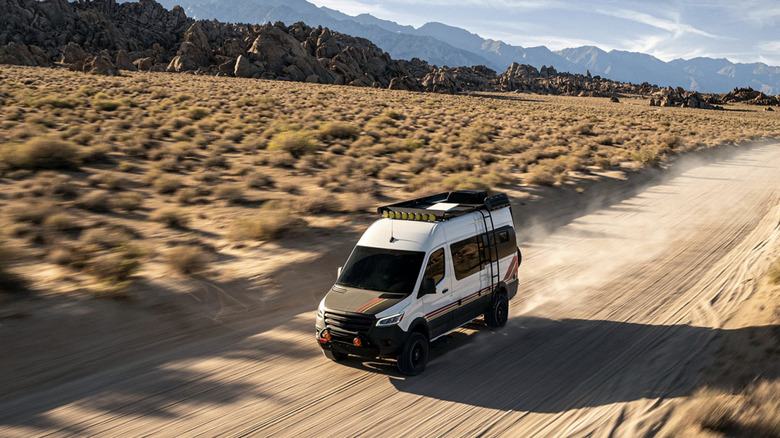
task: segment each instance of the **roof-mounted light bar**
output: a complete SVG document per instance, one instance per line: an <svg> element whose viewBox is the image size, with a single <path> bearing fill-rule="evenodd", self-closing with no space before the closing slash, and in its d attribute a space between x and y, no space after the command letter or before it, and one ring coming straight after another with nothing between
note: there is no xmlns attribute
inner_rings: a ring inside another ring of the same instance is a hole
<svg viewBox="0 0 780 438"><path fill-rule="evenodd" d="M446 220L479 210L494 210L510 206L508 195L502 193L487 197L487 191L472 191L464 190L462 191L446 192L380 207L376 211L384 218L434 222ZM446 205L446 210L440 207Z"/></svg>

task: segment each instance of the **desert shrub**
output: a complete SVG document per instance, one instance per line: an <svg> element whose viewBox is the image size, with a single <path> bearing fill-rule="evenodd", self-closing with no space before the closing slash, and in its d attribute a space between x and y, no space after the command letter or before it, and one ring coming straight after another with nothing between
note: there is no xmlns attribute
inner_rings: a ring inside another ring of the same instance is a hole
<svg viewBox="0 0 780 438"><path fill-rule="evenodd" d="M673 149L678 146L682 145L682 141L679 136L668 134L670 135L664 135L659 138L659 144L662 149L669 150Z"/></svg>
<svg viewBox="0 0 780 438"><path fill-rule="evenodd" d="M131 278L141 266L141 260L143 253L138 247L128 244L123 244L117 246L106 253L100 254L88 261L86 271L94 276L110 285L119 286L126 286Z"/></svg>
<svg viewBox="0 0 780 438"><path fill-rule="evenodd" d="M441 185L447 190L480 190L491 191L491 186L483 179L474 176L452 175L441 181Z"/></svg>
<svg viewBox="0 0 780 438"><path fill-rule="evenodd" d="M305 225L305 221L286 209L280 207L274 203L267 203L254 217L241 219L235 221L229 234L229 237L236 240L257 240L261 241L274 240L281 238L285 235Z"/></svg>
<svg viewBox="0 0 780 438"><path fill-rule="evenodd" d="M104 111L114 111L122 105L122 101L115 99L110 99L105 93L99 93L94 96L93 105L94 108Z"/></svg>
<svg viewBox="0 0 780 438"><path fill-rule="evenodd" d="M306 214L314 214L312 215L333 213L341 211L343 210L342 204L339 198L332 194L328 193L319 195L310 194L297 199L293 203L294 209L298 212Z"/></svg>
<svg viewBox="0 0 780 438"><path fill-rule="evenodd" d="M86 194L75 201L74 205L80 208L97 213L106 213L112 211L112 197L106 190L97 190Z"/></svg>
<svg viewBox="0 0 780 438"><path fill-rule="evenodd" d="M34 99L29 102L29 106L37 108L48 106L55 108L63 108L72 109L82 104L81 100L75 97L71 96L49 95Z"/></svg>
<svg viewBox="0 0 780 438"><path fill-rule="evenodd" d="M144 198L140 193L130 192L125 192L116 195L111 201L112 205L115 209L127 211L134 211L139 209L143 203Z"/></svg>
<svg viewBox="0 0 780 438"><path fill-rule="evenodd" d="M180 209L170 208L163 208L153 212L151 218L154 220L162 223L171 228L186 228L188 225L190 220L189 215Z"/></svg>
<svg viewBox="0 0 780 438"><path fill-rule="evenodd" d="M366 212L375 211L377 203L373 196L367 193L357 193L344 196L341 200L341 204L342 210L349 212Z"/></svg>
<svg viewBox="0 0 780 438"><path fill-rule="evenodd" d="M263 173L259 172L255 172L249 174L245 176L245 179L247 187L257 189L273 186L273 181L271 177Z"/></svg>
<svg viewBox="0 0 780 438"><path fill-rule="evenodd" d="M156 192L160 194L169 194L174 193L181 188L182 184L181 178L174 176L167 175L163 175L154 180L152 185Z"/></svg>
<svg viewBox="0 0 780 438"><path fill-rule="evenodd" d="M413 192L437 186L441 181L441 176L437 174L433 174L425 172L415 175L409 179L403 189L408 192Z"/></svg>
<svg viewBox="0 0 780 438"><path fill-rule="evenodd" d="M81 161L79 148L71 143L51 137L37 137L20 144L4 144L0 154L0 162L5 164L11 168L32 170L47 169L77 169Z"/></svg>
<svg viewBox="0 0 780 438"><path fill-rule="evenodd" d="M312 152L316 149L316 145L308 131L298 130L300 131L286 131L275 134L270 140L267 147L268 151L283 151L288 153L295 157L299 157L304 154Z"/></svg>
<svg viewBox="0 0 780 438"><path fill-rule="evenodd" d="M227 201L229 203L234 204L242 202L244 198L243 188L237 185L231 185L223 185L218 187L215 191L215 196L219 199Z"/></svg>
<svg viewBox="0 0 780 438"><path fill-rule="evenodd" d="M198 190L194 188L185 188L178 191L177 196L177 201L182 204L193 204L199 195Z"/></svg>
<svg viewBox="0 0 780 438"><path fill-rule="evenodd" d="M343 122L327 122L320 126L318 130L319 136L323 138L331 138L348 139L353 138L360 132L360 128L355 125Z"/></svg>
<svg viewBox="0 0 780 438"><path fill-rule="evenodd" d="M780 259L777 259L770 267L767 273L767 277L770 283L776 285L780 284Z"/></svg>
<svg viewBox="0 0 780 438"><path fill-rule="evenodd" d="M112 145L103 143L105 144L99 144L81 149L81 161L84 163L110 163L111 159L110 154L112 150Z"/></svg>
<svg viewBox="0 0 780 438"><path fill-rule="evenodd" d="M186 113L188 117L194 120L200 120L208 116L210 113L208 109L201 107L193 106L188 109Z"/></svg>
<svg viewBox="0 0 780 438"><path fill-rule="evenodd" d="M46 261L55 264L63 266L70 265L74 262L77 258L72 248L60 246L51 247L46 256Z"/></svg>
<svg viewBox="0 0 780 438"><path fill-rule="evenodd" d="M207 253L201 246L179 246L171 249L164 255L169 266L177 272L188 275L196 274L203 271L212 260L211 254Z"/></svg>
<svg viewBox="0 0 780 438"><path fill-rule="evenodd" d="M57 213L59 210L55 204L49 201L39 201L31 201L18 205L11 209L9 215L13 221L28 223L35 225L40 225L49 217Z"/></svg>
<svg viewBox="0 0 780 438"><path fill-rule="evenodd" d="M594 160L594 165L602 169L608 169L611 165L611 160L605 157L596 157Z"/></svg>
<svg viewBox="0 0 780 438"><path fill-rule="evenodd" d="M114 227L99 227L97 228L89 228L82 233L79 240L82 244L89 246L94 246L105 249L111 248L128 242L133 236L127 229Z"/></svg>
<svg viewBox="0 0 780 438"><path fill-rule="evenodd" d="M231 131L226 131L222 136L222 138L226 140L234 143L238 143L242 141L245 136L245 135L242 131L236 130L229 130Z"/></svg>
<svg viewBox="0 0 780 438"><path fill-rule="evenodd" d="M693 401L687 413L687 420L696 424L702 429L726 434L730 436L760 436L765 437L780 436L780 398L777 391L780 387L779 382L762 381L750 385L739 394L733 395L715 390L706 388L698 390L692 397Z"/></svg>
<svg viewBox="0 0 780 438"><path fill-rule="evenodd" d="M204 167L209 168L213 168L215 167L227 169L231 166L230 165L225 157L216 153L206 158L203 162Z"/></svg>
<svg viewBox="0 0 780 438"><path fill-rule="evenodd" d="M630 153L630 156L633 160L652 167L658 167L662 161L662 157L658 150L650 147L644 147Z"/></svg>
<svg viewBox="0 0 780 438"><path fill-rule="evenodd" d="M49 216L44 220L43 225L50 229L58 231L66 231L71 230L77 228L76 223L73 217L67 213L63 212L59 212L61 213L56 213Z"/></svg>
<svg viewBox="0 0 780 438"><path fill-rule="evenodd" d="M551 186L555 184L556 180L555 174L548 168L540 166L534 166L530 171L527 177L527 183L533 185L538 185Z"/></svg>

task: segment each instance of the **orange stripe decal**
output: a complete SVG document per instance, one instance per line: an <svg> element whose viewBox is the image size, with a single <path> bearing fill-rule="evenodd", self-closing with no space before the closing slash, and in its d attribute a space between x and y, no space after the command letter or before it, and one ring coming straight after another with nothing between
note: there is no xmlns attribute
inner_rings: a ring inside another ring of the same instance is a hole
<svg viewBox="0 0 780 438"><path fill-rule="evenodd" d="M374 298L374 299L355 309L354 312L360 312L358 313L364 312L386 300L387 299L378 298Z"/></svg>

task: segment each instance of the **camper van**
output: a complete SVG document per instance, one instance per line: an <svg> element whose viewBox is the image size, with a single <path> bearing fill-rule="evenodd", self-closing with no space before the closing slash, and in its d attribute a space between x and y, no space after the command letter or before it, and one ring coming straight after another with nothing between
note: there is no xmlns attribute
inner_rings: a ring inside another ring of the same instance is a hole
<svg viewBox="0 0 780 438"><path fill-rule="evenodd" d="M416 375L426 368L430 342L482 316L489 328L496 329L504 326L508 318L509 302L516 294L518 285L517 272L522 258L517 245L510 202L506 194L487 195L486 191L454 191L402 202L377 208L380 218L365 231L342 268L338 269L337 281L320 302L316 319L316 338L326 357L339 362L349 355L396 359L401 374Z"/></svg>

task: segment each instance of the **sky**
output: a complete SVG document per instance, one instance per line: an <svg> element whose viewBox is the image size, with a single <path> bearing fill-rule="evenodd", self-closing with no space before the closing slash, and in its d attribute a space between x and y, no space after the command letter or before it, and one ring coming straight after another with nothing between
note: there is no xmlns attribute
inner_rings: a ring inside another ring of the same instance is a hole
<svg viewBox="0 0 780 438"><path fill-rule="evenodd" d="M760 62L780 67L780 0L648 1L626 0L622 1L606 0L582 1L560 0L384 0L380 3L375 0L308 0L318 6L325 6L353 16L363 13L402 24L418 27L428 22L439 22L466 29L483 37L525 47L544 45L553 50L592 44L606 50L623 50L650 54L665 61L698 57L726 58L733 62Z"/></svg>

